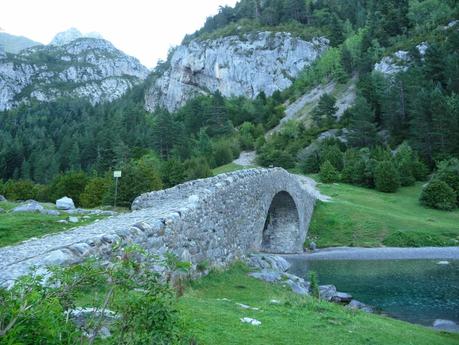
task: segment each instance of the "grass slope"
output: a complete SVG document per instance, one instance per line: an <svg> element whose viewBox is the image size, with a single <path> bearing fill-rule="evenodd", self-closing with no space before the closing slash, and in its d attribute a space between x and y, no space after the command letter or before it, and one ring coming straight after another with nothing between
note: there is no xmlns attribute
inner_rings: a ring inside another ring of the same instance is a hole
<svg viewBox="0 0 459 345"><path fill-rule="evenodd" d="M10 202L0 202L0 207L7 211L4 213L0 213L0 247L15 244L33 237L39 237L48 234L64 231L77 226L82 226L93 222L97 219L106 218L103 216L88 215L89 219L83 219L81 215L76 216L81 220L76 224L70 223L66 224L60 223L56 221L67 219L69 215L66 213L61 212L60 216L43 215L39 213L16 213L8 212L20 204ZM48 208L53 208L49 205L44 205Z"/></svg>
<svg viewBox="0 0 459 345"><path fill-rule="evenodd" d="M248 169L251 167L245 167L232 162L231 163L218 167L212 170L214 176L225 173L227 173L240 170Z"/></svg>
<svg viewBox="0 0 459 345"><path fill-rule="evenodd" d="M321 192L334 198L331 203L318 203L310 226L309 237L316 241L319 247L346 246L352 246L375 247L383 245L390 246L454 246L459 244L459 210L452 212L440 211L426 208L420 205L418 200L423 185L419 183L414 186L400 189L397 193L387 194L368 189L345 184L319 185Z"/></svg>
<svg viewBox="0 0 459 345"><path fill-rule="evenodd" d="M224 273L213 273L198 281L191 283L191 287L179 301L179 307L187 325L199 345L228 344L234 345L301 344L327 345L331 344L342 345L376 344L437 345L459 344L459 335L440 333L423 327L376 315L366 314L362 312L349 310L343 307L329 303L316 301L309 297L303 297L296 295L284 288L259 281L247 276L247 271L243 266L237 265ZM241 317L251 317L263 322L259 327L241 323ZM236 303L243 303L253 307L259 307L259 311L241 309ZM279 300L281 304L270 304L271 299Z"/></svg>

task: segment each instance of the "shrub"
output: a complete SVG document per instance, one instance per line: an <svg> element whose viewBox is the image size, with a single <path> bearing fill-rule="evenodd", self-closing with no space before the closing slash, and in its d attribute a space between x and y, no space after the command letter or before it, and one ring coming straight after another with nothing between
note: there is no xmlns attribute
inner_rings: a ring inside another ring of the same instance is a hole
<svg viewBox="0 0 459 345"><path fill-rule="evenodd" d="M365 162L358 151L353 149L345 151L344 158L344 167L342 173L342 180L345 182L358 185L361 185L365 183Z"/></svg>
<svg viewBox="0 0 459 345"><path fill-rule="evenodd" d="M453 210L456 206L457 196L454 190L447 184L443 181L437 180L432 180L423 190L420 197L420 202L425 206L437 209L444 210Z"/></svg>
<svg viewBox="0 0 459 345"><path fill-rule="evenodd" d="M92 305L99 310L107 309L116 312L116 318L108 325L112 335L107 343L114 344L136 344L140 345L157 344L180 344L184 338L184 330L176 305L175 293L167 283L162 283L157 273L150 269L151 265L159 264L158 260L132 248L127 248L120 253L121 259L115 259L108 265L99 264L96 260L65 268L50 268L53 274L49 279L50 284L44 284L44 277L36 274L22 278L9 290L0 288L0 343L5 344L92 344L83 335L83 331L98 330L103 324L102 319L96 315L81 330L72 322L67 319L66 311L73 308L81 294L89 295ZM97 338L95 344L102 343Z"/></svg>
<svg viewBox="0 0 459 345"><path fill-rule="evenodd" d="M337 145L333 145L329 146L327 144L321 153L321 160L322 162L329 161L337 171L342 171L343 167L343 154Z"/></svg>
<svg viewBox="0 0 459 345"><path fill-rule="evenodd" d="M34 189L34 183L29 180L9 180L4 184L3 191L6 198L10 200L22 200L33 199L35 198Z"/></svg>
<svg viewBox="0 0 459 345"><path fill-rule="evenodd" d="M65 196L72 198L76 205L80 205L80 197L84 190L88 180L88 176L84 172L80 171L78 172L68 172L64 174L56 176L51 183L49 190L51 200L54 201Z"/></svg>
<svg viewBox="0 0 459 345"><path fill-rule="evenodd" d="M396 247L415 247L438 246L446 246L447 242L445 241L437 235L428 233L410 231L406 232L397 231L397 232L391 234L382 241L385 246Z"/></svg>
<svg viewBox="0 0 459 345"><path fill-rule="evenodd" d="M214 158L216 165L217 166L221 166L229 163L232 162L233 158L232 151L230 148L230 146L226 143L222 141L222 142L217 143L214 150Z"/></svg>
<svg viewBox="0 0 459 345"><path fill-rule="evenodd" d="M379 191L389 193L393 193L397 191L400 186L400 178L398 173L394 165L391 161L383 161L377 163L374 173L375 188Z"/></svg>
<svg viewBox="0 0 459 345"><path fill-rule="evenodd" d="M313 271L311 271L309 276L310 280L310 287L311 295L315 298L319 299L320 297L320 293L319 284L318 280L317 273Z"/></svg>
<svg viewBox="0 0 459 345"><path fill-rule="evenodd" d="M112 184L109 178L95 177L90 179L86 185L84 190L80 197L80 201L82 206L86 208L93 208L102 205L104 196L110 188Z"/></svg>
<svg viewBox="0 0 459 345"><path fill-rule="evenodd" d="M321 165L319 174L321 182L326 183L331 183L338 182L340 178L339 179L339 174L332 164L328 161L324 161L326 162Z"/></svg>
<svg viewBox="0 0 459 345"><path fill-rule="evenodd" d="M213 175L208 163L206 159L202 157L198 158L194 158L187 161L185 163L186 179L189 180L193 180L197 179L210 177Z"/></svg>
<svg viewBox="0 0 459 345"><path fill-rule="evenodd" d="M459 159L454 158L447 160L443 161L438 164L438 170L434 177L444 182L451 187L456 194L457 198L457 203L459 203Z"/></svg>

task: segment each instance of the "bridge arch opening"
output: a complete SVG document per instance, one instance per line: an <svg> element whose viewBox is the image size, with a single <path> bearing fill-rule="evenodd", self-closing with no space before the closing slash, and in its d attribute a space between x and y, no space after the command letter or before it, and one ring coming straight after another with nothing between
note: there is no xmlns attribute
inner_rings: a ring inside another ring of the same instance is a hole
<svg viewBox="0 0 459 345"><path fill-rule="evenodd" d="M290 194L284 191L282 191L275 195L269 208L264 226L262 237L261 251L272 253L290 253L294 247L297 240L300 229L300 222L298 210L294 200Z"/></svg>

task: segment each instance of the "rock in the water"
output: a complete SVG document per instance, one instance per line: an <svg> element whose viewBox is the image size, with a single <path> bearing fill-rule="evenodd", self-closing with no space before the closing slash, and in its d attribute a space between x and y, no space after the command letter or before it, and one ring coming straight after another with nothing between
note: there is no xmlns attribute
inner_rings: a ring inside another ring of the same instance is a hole
<svg viewBox="0 0 459 345"><path fill-rule="evenodd" d="M40 214L55 216L59 216L60 214L60 212L56 210L51 210L45 209L39 212L42 213Z"/></svg>
<svg viewBox="0 0 459 345"><path fill-rule="evenodd" d="M29 200L24 204L20 205L13 209L12 212L16 213L20 213L24 212L29 213L38 213L43 211L44 209L44 207L40 204L37 202L33 200Z"/></svg>
<svg viewBox="0 0 459 345"><path fill-rule="evenodd" d="M459 325L457 324L453 321L449 320L438 319L434 321L433 326L435 329L445 331L457 333L459 333Z"/></svg>
<svg viewBox="0 0 459 345"><path fill-rule="evenodd" d="M317 248L317 244L314 242L310 242L309 247L309 248L311 251L315 251Z"/></svg>
<svg viewBox="0 0 459 345"><path fill-rule="evenodd" d="M0 202L3 202L8 200L2 195L0 195Z"/></svg>
<svg viewBox="0 0 459 345"><path fill-rule="evenodd" d="M319 286L320 299L326 300L327 301L331 301L333 297L337 294L337 290L335 286L333 285L321 285L323 286Z"/></svg>
<svg viewBox="0 0 459 345"><path fill-rule="evenodd" d="M351 309L356 309L361 310L368 313L373 313L374 311L374 309L372 307L365 304L359 301L355 300L351 300L351 301L346 307L350 308Z"/></svg>
<svg viewBox="0 0 459 345"><path fill-rule="evenodd" d="M349 293L338 292L332 297L331 301L337 303L347 303L351 302L352 298L352 295L348 294Z"/></svg>
<svg viewBox="0 0 459 345"><path fill-rule="evenodd" d="M56 203L56 208L60 210L71 210L76 208L72 199L68 197L64 197L62 198L57 200Z"/></svg>
<svg viewBox="0 0 459 345"><path fill-rule="evenodd" d="M78 217L74 217L72 216L68 218L68 222L73 223L77 223L79 222L79 218Z"/></svg>
<svg viewBox="0 0 459 345"><path fill-rule="evenodd" d="M449 265L449 261L438 261L437 264L440 265Z"/></svg>
<svg viewBox="0 0 459 345"><path fill-rule="evenodd" d="M250 318L246 317L240 319L242 323L247 323L252 325L257 326L261 325L261 322L255 319Z"/></svg>

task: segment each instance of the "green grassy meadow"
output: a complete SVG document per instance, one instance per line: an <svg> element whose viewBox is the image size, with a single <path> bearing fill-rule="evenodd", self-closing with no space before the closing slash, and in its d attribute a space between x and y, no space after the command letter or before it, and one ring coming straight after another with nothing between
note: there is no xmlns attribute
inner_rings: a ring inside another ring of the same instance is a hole
<svg viewBox="0 0 459 345"><path fill-rule="evenodd" d="M269 284L252 278L247 275L247 269L241 265L236 265L224 272L214 272L206 277L191 283L184 296L179 299L179 308L185 323L195 339L197 344L204 345L224 344L259 345L307 344L324 345L334 344L341 345L379 344L410 345L446 345L459 344L459 335L437 332L427 328L385 317L347 309L334 304L296 295L281 286ZM261 321L261 326L246 325L239 320L244 317L249 317ZM245 310L235 303L241 303L261 309L259 310ZM272 299L278 300L281 304L271 304Z"/></svg>
<svg viewBox="0 0 459 345"><path fill-rule="evenodd" d="M31 238L64 231L74 227L86 225L93 222L97 219L105 218L105 216L88 215L89 219L84 219L81 215L77 215L80 221L77 224L71 223L64 224L57 221L64 220L70 216L62 211L60 216L55 216L45 215L38 213L15 213L9 212L15 207L19 205L18 203L8 202L0 202L0 207L7 211L0 214L0 247L11 245ZM45 204L45 208L53 209L52 204Z"/></svg>
<svg viewBox="0 0 459 345"><path fill-rule="evenodd" d="M318 184L321 192L332 197L332 202L328 203L319 202L316 207L310 227L309 237L317 243L319 247L348 246L361 246L365 247L392 246L410 247L431 246L457 246L459 242L459 209L451 212L436 210L423 207L418 200L422 187L422 183L418 183L414 186L401 188L397 193L388 194L365 188L340 183L338 184Z"/></svg>

